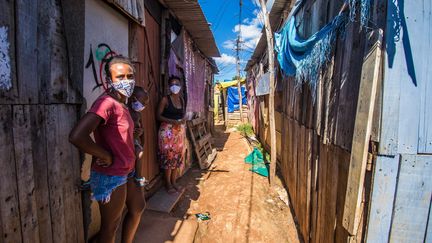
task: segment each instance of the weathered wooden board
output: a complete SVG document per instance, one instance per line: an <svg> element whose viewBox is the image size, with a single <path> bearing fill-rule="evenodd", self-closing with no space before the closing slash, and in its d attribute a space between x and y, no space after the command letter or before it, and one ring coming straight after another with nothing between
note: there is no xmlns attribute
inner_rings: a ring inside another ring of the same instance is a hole
<svg viewBox="0 0 432 243"><path fill-rule="evenodd" d="M432 106L429 104L432 104L432 86L431 81L428 81L421 84L425 88L420 88L422 91L420 107L420 117L419 140L419 146L418 153L432 153ZM432 49L432 46L427 49L430 50ZM432 60L428 62L432 64Z"/></svg>
<svg viewBox="0 0 432 243"><path fill-rule="evenodd" d="M340 38L336 41L335 52L336 52L333 58L332 63L325 72L324 79L325 98L324 105L325 103L324 118L324 125L323 132L324 144L329 144L327 143L335 144L336 142L338 120L341 120L337 117L339 116L338 112L344 107L338 107L341 102L341 87L343 82L344 76L342 75L347 75L348 71L343 68L346 66L345 60L347 57L345 49L346 43L349 39L349 28L346 38Z"/></svg>
<svg viewBox="0 0 432 243"><path fill-rule="evenodd" d="M296 159L297 159L294 155L294 143L296 142L295 131L295 124L294 126L295 121L290 119L289 121L288 128L288 142L287 147L288 145L288 156L287 167L288 175L287 184L291 201L294 203L296 199L296 175L297 171L296 166Z"/></svg>
<svg viewBox="0 0 432 243"><path fill-rule="evenodd" d="M29 1L20 0L15 1L16 17L16 30L18 34L16 36L16 48L17 80L19 96L19 104L34 104L39 102L39 83L37 79L38 67L36 58L38 50L37 47L37 28L34 26L38 24L38 1Z"/></svg>
<svg viewBox="0 0 432 243"><path fill-rule="evenodd" d="M50 73L46 88L48 92L46 97L44 97L47 104L56 103L78 103L82 94L78 93L81 88L77 87L83 85L78 82L76 83L71 80L69 74L72 70L69 69L70 60L69 59L65 31L64 18L60 1L55 1L50 10L50 16L49 20L51 44L48 48L52 48L50 55Z"/></svg>
<svg viewBox="0 0 432 243"><path fill-rule="evenodd" d="M305 128L305 141L304 156L305 170L304 175L306 182L304 186L305 196L304 212L305 216L303 229L305 233L303 234L305 235L304 239L306 243L310 241L310 231L311 225L310 227L311 204L311 181L312 175L311 177L312 150L312 142L313 144L312 135L312 130Z"/></svg>
<svg viewBox="0 0 432 243"><path fill-rule="evenodd" d="M426 227L428 220L429 209L431 204L432 186L432 180L429 178L432 173L432 156L410 155L403 154L401 158L396 195L394 206L394 210L390 235L390 242L423 242L425 238Z"/></svg>
<svg viewBox="0 0 432 243"><path fill-rule="evenodd" d="M408 24L417 26L415 33L410 33L411 36L415 36L415 42L413 50L416 72L418 80L418 88L421 92L420 105L420 117L419 140L419 146L418 153L432 153L432 80L431 76L430 65L432 62L432 58L429 51L424 50L432 50L432 43L430 40L430 35L432 34L431 25L432 18L431 17L432 5L431 1L424 1L421 12L417 10L414 20L407 20ZM428 34L424 33L428 31Z"/></svg>
<svg viewBox="0 0 432 243"><path fill-rule="evenodd" d="M276 138L277 158L278 161L281 161L282 157L282 133L277 131L276 131Z"/></svg>
<svg viewBox="0 0 432 243"><path fill-rule="evenodd" d="M35 190L33 155L33 150L32 137L27 135L31 134L32 125L31 127L31 113L30 106L27 106L18 105L13 107L13 120L12 124L14 137L15 167L16 167L17 178L16 182L18 187L18 191L21 227L22 237L24 242L40 242L39 235L39 230L36 199L36 194L40 192ZM8 179L15 181L15 178Z"/></svg>
<svg viewBox="0 0 432 243"><path fill-rule="evenodd" d="M346 151L341 149L337 149L338 151L338 168L337 201L336 208L337 220L336 227L335 242L347 242L349 238L349 234L343 226L343 210L345 202L345 197L346 193L348 176L349 166L350 153ZM360 242L362 241L357 241Z"/></svg>
<svg viewBox="0 0 432 243"><path fill-rule="evenodd" d="M84 50L89 47L85 45L85 38L89 38L89 36L85 34L85 29L87 25L85 23L86 19L85 15L86 9L86 0L61 0L61 12L63 16L64 31L63 35L66 43L67 59L67 64L68 68L67 75L69 84L68 91L71 94L67 102L68 103L82 104L84 96L85 96L83 91L84 87L84 71L83 64L84 66L83 60L88 61L88 53Z"/></svg>
<svg viewBox="0 0 432 243"><path fill-rule="evenodd" d="M362 64L364 60L361 58L364 53L364 33L359 31L359 23L349 23L347 27L346 39L345 39L343 47L343 64L340 71L341 73L339 87L336 88L340 91L337 107L337 114L335 132L333 136L330 136L335 145L337 145L347 150L350 150L352 146L353 136L356 117L356 109L359 95L359 86L362 74ZM363 71L364 69L364 63L363 65Z"/></svg>
<svg viewBox="0 0 432 243"><path fill-rule="evenodd" d="M322 242L325 234L324 230L326 205L325 196L327 192L326 190L327 172L326 174L328 163L328 145L320 144L319 156L318 179L318 210L316 228L316 234L315 238L316 242Z"/></svg>
<svg viewBox="0 0 432 243"><path fill-rule="evenodd" d="M429 212L429 216L428 227L426 232L425 241L427 243L431 243L432 241L432 208L431 206Z"/></svg>
<svg viewBox="0 0 432 243"><path fill-rule="evenodd" d="M300 142L299 138L300 134L300 126L296 120L294 120L293 122L293 126L292 135L293 133L292 142L292 165L293 173L292 171L293 178L293 182L292 186L294 191L295 191L294 195L295 195L292 199L293 203L293 207L296 214L297 216L299 213L299 197L297 187L298 189L299 165L299 152Z"/></svg>
<svg viewBox="0 0 432 243"><path fill-rule="evenodd" d="M52 242L52 237L50 205L49 198L47 153L46 141L45 112L45 107L42 105L30 105L30 114L31 130L27 135L31 134L32 152L31 150L33 161L34 179L35 193L37 208L37 216L40 242Z"/></svg>
<svg viewBox="0 0 432 243"><path fill-rule="evenodd" d="M77 110L75 105L51 105L46 107L46 125L47 129L46 134L47 144L47 148L50 148L50 153L47 153L48 173L51 219L54 224L52 224L53 242L84 242L82 214L77 214L76 211L81 209L81 206L77 207L77 205L81 205L81 194L78 189L80 182L79 170L73 171L80 167L80 162L77 158L78 151L68 142L68 134L72 127L76 123L76 119ZM68 116L69 120L61 119ZM75 225L71 229L69 225ZM79 165L74 165L75 162Z"/></svg>
<svg viewBox="0 0 432 243"><path fill-rule="evenodd" d="M2 242L22 242L19 202L18 189L16 180L17 176L15 163L13 131L11 125L13 122L13 114L12 107L8 105L0 105L0 138L0 148L2 156L0 158L0 178L2 178L2 182L0 184L0 218L2 232L1 239Z"/></svg>
<svg viewBox="0 0 432 243"><path fill-rule="evenodd" d="M369 213L368 228L366 236L366 242L388 242L391 224L395 194L396 191L397 177L399 169L400 155L394 157L378 156L374 170L372 194Z"/></svg>
<svg viewBox="0 0 432 243"><path fill-rule="evenodd" d="M401 21L400 39L393 38L396 53L395 53L393 65L394 69L385 71L394 72L400 82L400 102L399 125L398 131L399 135L398 152L403 153L415 154L418 150L420 117L422 112L427 112L427 110L421 110L421 93L431 83L430 64L431 58L428 51L432 46L430 39L431 27L431 17L432 5L430 1L426 1L422 5L414 5L401 2L397 2L397 7L403 9L399 16L399 20L394 21ZM423 128L431 127L430 121L426 121L430 123Z"/></svg>
<svg viewBox="0 0 432 243"><path fill-rule="evenodd" d="M321 227L323 229L321 238L322 242L334 242L335 231L336 223L336 209L338 186L338 170L339 154L335 146L329 145L327 153L327 165L326 170L321 171L326 174L326 180L324 186L325 188L323 197L324 199L324 210L323 214L324 216Z"/></svg>
<svg viewBox="0 0 432 243"><path fill-rule="evenodd" d="M65 162L69 158L65 158L67 155L63 152L64 147L62 147L61 135L63 128L59 120L59 112L56 105L46 106L46 127L48 128L46 132L47 146L51 152L47 153L48 171L48 180L50 200L51 221L55 224L52 224L53 242L66 242L66 233L67 229L65 217L65 208L64 203L65 199L63 193L63 173L66 169ZM62 138L66 140L66 137Z"/></svg>
<svg viewBox="0 0 432 243"><path fill-rule="evenodd" d="M312 155L311 172L311 202L310 231L310 238L311 242L317 242L316 238L318 209L318 172L319 166L318 168L319 162L319 144L320 144L316 129L313 132L312 150L311 157Z"/></svg>
<svg viewBox="0 0 432 243"><path fill-rule="evenodd" d="M402 43L398 34L401 29L390 28L386 28L386 43L387 49L384 60L384 66L383 95L382 115L381 134L379 148L379 154L395 156L398 150L399 138L398 130L399 126L399 115L402 111L400 107L401 81L401 77L406 77L406 69L400 69L399 67L404 65L405 60ZM387 7L387 23L396 23L398 16L396 6L392 4ZM395 38L399 38L399 42L395 42Z"/></svg>
<svg viewBox="0 0 432 243"><path fill-rule="evenodd" d="M297 201L296 199L297 208L296 215L299 220L300 227L300 231L305 239L308 234L308 230L309 226L306 223L306 207L307 207L306 203L307 197L306 193L307 189L307 178L305 175L307 170L305 160L305 127L302 125L298 127L297 145L298 143L297 152L298 156L297 165L298 163L297 170L297 189L296 187Z"/></svg>
<svg viewBox="0 0 432 243"><path fill-rule="evenodd" d="M1 47L2 63L2 68L0 71L0 78L1 76L0 85L5 88L0 88L0 104L8 104L15 103L19 98L17 81L16 76L16 59L15 54L16 44L15 31L16 33L15 24L15 1L0 0L0 39ZM6 88L10 88L7 91Z"/></svg>
<svg viewBox="0 0 432 243"><path fill-rule="evenodd" d="M381 61L381 56L382 30L374 30L368 37L368 47L365 54L358 97L357 108L354 127L351 151L350 166L348 178L347 190L344 211L344 217L343 226L354 236L356 231L359 224L361 213L359 209L362 200L365 172L367 161L367 155L369 146L369 142L372 126L374 106L377 85L379 76Z"/></svg>

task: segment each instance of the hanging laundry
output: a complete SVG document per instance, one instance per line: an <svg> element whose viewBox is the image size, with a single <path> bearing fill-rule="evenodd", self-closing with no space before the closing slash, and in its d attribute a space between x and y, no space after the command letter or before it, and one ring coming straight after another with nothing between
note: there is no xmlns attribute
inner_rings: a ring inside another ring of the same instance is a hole
<svg viewBox="0 0 432 243"><path fill-rule="evenodd" d="M312 93L313 100L315 96L316 87L320 74L327 66L331 58L332 49L338 34L344 33L348 19L354 23L356 17L356 13L360 6L360 23L362 28L367 27L369 19L370 5L372 0L345 0L349 7L349 19L345 13L340 13L328 24L307 39L301 38L296 27L296 14L301 8L306 0L297 0L294 7L289 16L289 20L282 29L282 30L275 34L275 49L280 66L284 74L288 76L294 76L296 81L297 86L305 82L309 83Z"/></svg>
<svg viewBox="0 0 432 243"><path fill-rule="evenodd" d="M337 35L345 30L345 28L347 21L347 16L344 14L340 14L331 22L325 26L319 31L306 39L301 38L295 25L296 21L295 14L291 18L279 33L275 33L275 49L277 53L277 57L283 73L289 76L295 76L297 86L307 81L311 88L313 94L315 94L316 85L319 79L320 72L326 67L331 58L331 52Z"/></svg>

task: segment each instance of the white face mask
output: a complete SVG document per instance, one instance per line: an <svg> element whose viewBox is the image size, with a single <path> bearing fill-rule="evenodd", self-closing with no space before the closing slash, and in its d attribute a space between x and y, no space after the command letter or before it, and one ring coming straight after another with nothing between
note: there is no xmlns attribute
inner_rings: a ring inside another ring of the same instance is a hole
<svg viewBox="0 0 432 243"><path fill-rule="evenodd" d="M142 103L138 101L134 101L133 103L132 101L132 109L137 112L140 112L144 110L145 108L145 107Z"/></svg>
<svg viewBox="0 0 432 243"><path fill-rule="evenodd" d="M178 94L180 92L181 88L179 85L174 85L170 86L170 91L174 94Z"/></svg>

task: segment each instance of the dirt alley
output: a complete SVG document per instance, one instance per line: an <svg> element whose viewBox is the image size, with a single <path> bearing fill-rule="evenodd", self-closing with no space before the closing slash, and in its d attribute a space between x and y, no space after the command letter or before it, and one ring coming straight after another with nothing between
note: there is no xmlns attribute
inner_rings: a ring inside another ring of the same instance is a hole
<svg viewBox="0 0 432 243"><path fill-rule="evenodd" d="M250 165L243 162L245 157L251 150L246 140L237 132L226 133L218 129L214 141L214 145L219 151L217 158L208 172L203 172L197 168L193 168L179 181L186 189L185 193L171 215L181 218L198 213L209 212L211 216L211 220L199 222L194 242L288 242L292 243L299 242L297 230L289 207L280 198L280 194L287 202L286 193L283 189L281 181L277 177L276 186L271 190L269 186L268 179L249 171Z"/></svg>

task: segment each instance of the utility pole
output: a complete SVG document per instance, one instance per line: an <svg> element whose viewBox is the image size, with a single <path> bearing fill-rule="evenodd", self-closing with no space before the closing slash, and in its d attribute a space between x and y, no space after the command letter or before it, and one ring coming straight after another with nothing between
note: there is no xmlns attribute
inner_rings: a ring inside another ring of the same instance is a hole
<svg viewBox="0 0 432 243"><path fill-rule="evenodd" d="M241 27L242 21L241 23L242 7L242 0L239 0L239 30L237 39L236 44L236 66L238 81L237 85L238 89L239 101L240 119L241 123L243 123L243 119L242 102L242 97L241 86L240 67L240 54L241 34Z"/></svg>
<svg viewBox="0 0 432 243"><path fill-rule="evenodd" d="M275 111L274 102L275 82L274 59L273 35L269 19L269 14L267 11L265 0L260 0L261 9L263 14L264 21L266 32L267 41L267 45L269 64L270 83L269 106L270 133L271 158L270 165L270 184L274 186L274 180L276 169L277 154L276 153L276 138L275 121L275 117L274 113Z"/></svg>

